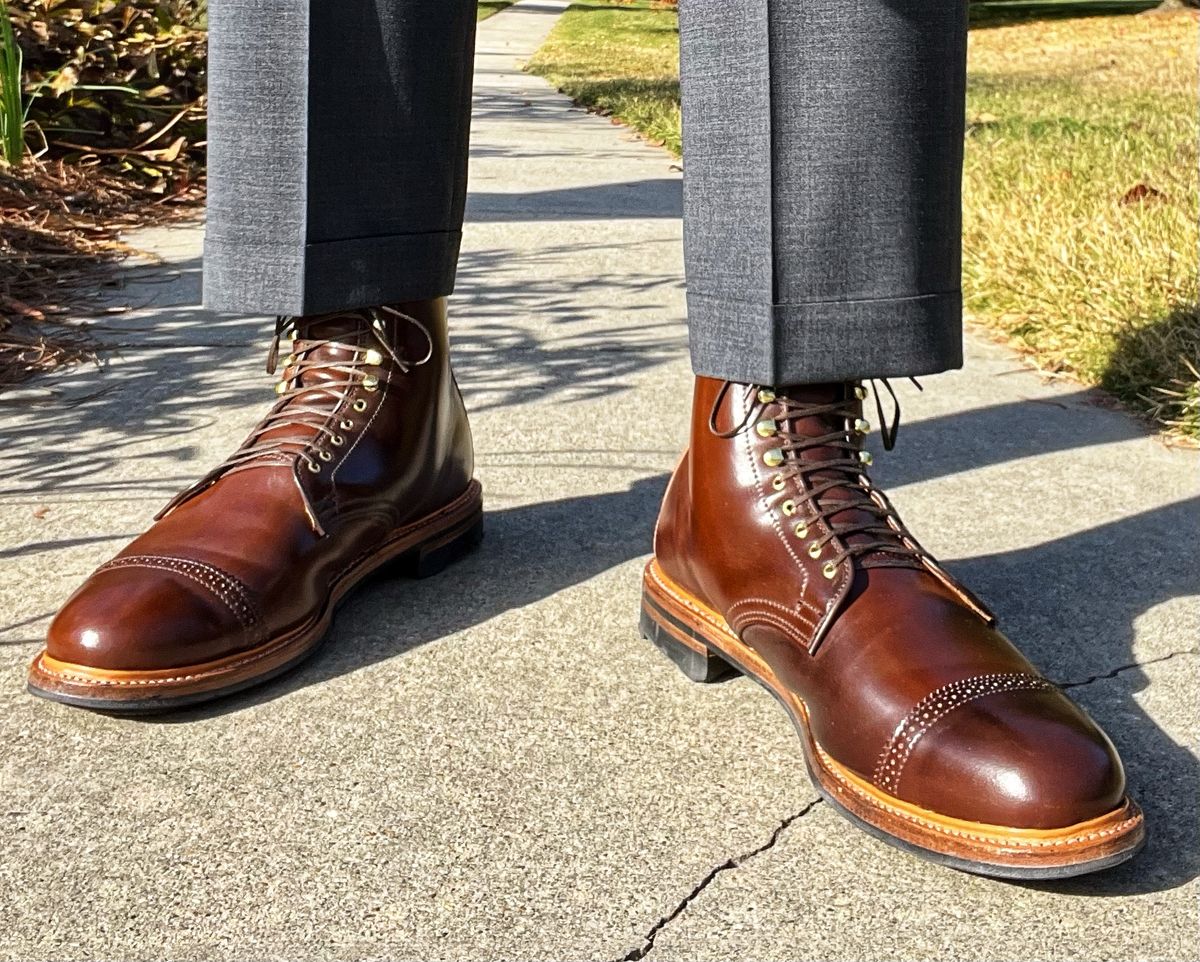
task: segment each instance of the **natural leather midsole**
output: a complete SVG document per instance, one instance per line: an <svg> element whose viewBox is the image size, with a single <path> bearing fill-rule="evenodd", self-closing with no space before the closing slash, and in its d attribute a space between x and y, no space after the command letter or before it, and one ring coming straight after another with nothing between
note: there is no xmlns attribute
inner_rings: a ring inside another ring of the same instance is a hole
<svg viewBox="0 0 1200 962"><path fill-rule="evenodd" d="M270 662L272 658L284 653L291 655L318 641L325 623L338 600L372 570L395 557L418 548L437 547L469 528L481 513L481 487L474 479L462 495L436 511L397 530L378 547L351 562L335 578L325 605L306 622L257 646L202 663L156 670L106 669L57 660L44 651L35 658L34 671L62 683L132 689L205 683L227 676L242 676L255 662Z"/></svg>
<svg viewBox="0 0 1200 962"><path fill-rule="evenodd" d="M645 573L646 607L652 618L669 629L677 640L691 648L697 648L699 641L772 691L794 718L815 771L827 777L823 778L826 789L845 796L847 792L886 817L901 820L924 832L933 832L953 840L958 844L983 843L991 847L1019 849L1049 849L1077 847L1134 832L1142 825L1142 815L1135 803L1128 799L1112 811L1093 819L1060 828L1022 828L970 821L940 814L890 795L834 759L816 741L811 732L807 707L801 698L782 683L764 660L738 638L719 614L671 580L654 559L650 560ZM690 638L680 637L681 628ZM886 823L877 826L888 830Z"/></svg>

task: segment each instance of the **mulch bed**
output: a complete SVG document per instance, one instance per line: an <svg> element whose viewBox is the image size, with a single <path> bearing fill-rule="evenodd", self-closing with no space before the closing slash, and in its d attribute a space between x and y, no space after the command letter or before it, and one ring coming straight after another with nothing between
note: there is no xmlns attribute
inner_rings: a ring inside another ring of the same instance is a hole
<svg viewBox="0 0 1200 962"><path fill-rule="evenodd" d="M130 229L175 221L193 214L203 199L204 180L176 182L168 196L100 168L53 162L27 161L21 168L0 168L0 391L21 383L40 372L96 358L97 343L84 322L69 319L87 313L116 267L130 252L119 237Z"/></svg>

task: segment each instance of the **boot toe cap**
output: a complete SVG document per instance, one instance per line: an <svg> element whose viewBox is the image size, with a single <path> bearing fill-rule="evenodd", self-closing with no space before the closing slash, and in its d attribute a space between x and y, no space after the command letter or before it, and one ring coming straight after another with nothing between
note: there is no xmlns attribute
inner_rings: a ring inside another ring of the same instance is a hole
<svg viewBox="0 0 1200 962"><path fill-rule="evenodd" d="M221 657L241 644L245 631L231 611L199 585L170 572L133 569L99 570L71 597L52 622L47 635L46 654L57 661L107 671L152 671L168 669Z"/></svg>
<svg viewBox="0 0 1200 962"><path fill-rule="evenodd" d="M896 784L896 794L905 800L952 818L1016 828L1049 829L1066 827L1108 814L1124 803L1125 777L1115 748L1094 722L1059 690L1048 688L990 695L957 708L917 740Z"/></svg>

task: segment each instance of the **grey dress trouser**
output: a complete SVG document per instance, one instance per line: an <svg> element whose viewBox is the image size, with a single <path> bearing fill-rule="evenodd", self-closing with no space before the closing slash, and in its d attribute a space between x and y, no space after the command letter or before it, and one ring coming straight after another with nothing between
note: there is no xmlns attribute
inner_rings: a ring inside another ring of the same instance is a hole
<svg viewBox="0 0 1200 962"><path fill-rule="evenodd" d="M744 382L779 384L932 373L961 365L961 196L966 34L965 0L682 0L680 22L684 127L684 229L690 339L696 373ZM475 0L212 0L210 7L209 199L204 281L205 303L211 310L300 315L445 295L453 289L464 207L475 21Z"/></svg>

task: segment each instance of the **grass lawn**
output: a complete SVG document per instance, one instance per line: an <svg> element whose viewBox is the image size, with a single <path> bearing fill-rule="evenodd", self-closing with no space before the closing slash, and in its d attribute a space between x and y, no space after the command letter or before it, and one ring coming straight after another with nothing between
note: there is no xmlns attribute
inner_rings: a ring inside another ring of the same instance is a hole
<svg viewBox="0 0 1200 962"><path fill-rule="evenodd" d="M514 0L478 0L477 13L477 20L483 20L499 12L516 1Z"/></svg>
<svg viewBox="0 0 1200 962"><path fill-rule="evenodd" d="M1197 18L1193 12L1135 15L1154 3L1120 0L1026 0L975 4L972 8L965 180L964 286L970 319L1008 341L1046 372L1066 374L1104 388L1178 437L1200 442L1200 301L1196 279L1197 223ZM529 67L582 104L620 119L677 154L680 150L677 29L675 9L652 0L583 0L566 13Z"/></svg>

